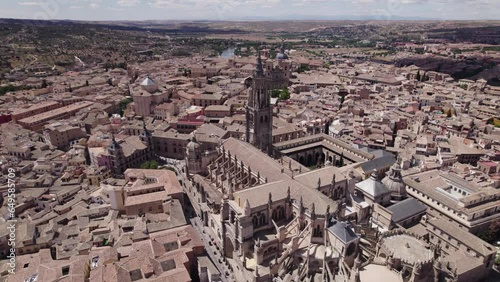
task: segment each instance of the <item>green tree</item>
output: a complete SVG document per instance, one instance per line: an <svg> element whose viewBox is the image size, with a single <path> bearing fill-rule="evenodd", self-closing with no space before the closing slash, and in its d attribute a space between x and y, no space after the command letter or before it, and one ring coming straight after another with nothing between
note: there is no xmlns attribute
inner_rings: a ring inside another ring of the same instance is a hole
<svg viewBox="0 0 500 282"><path fill-rule="evenodd" d="M343 167L344 165L344 156L342 151L339 162L339 167Z"/></svg>
<svg viewBox="0 0 500 282"><path fill-rule="evenodd" d="M141 164L140 168L143 169L158 169L158 163L154 160L150 160L152 161L147 161L142 164Z"/></svg>
<svg viewBox="0 0 500 282"><path fill-rule="evenodd" d="M279 95L279 99L282 100L288 100L290 98L290 94L288 89L286 88L284 88Z"/></svg>
<svg viewBox="0 0 500 282"><path fill-rule="evenodd" d="M272 89L271 92L271 97L274 98L278 98L280 96L281 92L281 90L279 89Z"/></svg>
<svg viewBox="0 0 500 282"><path fill-rule="evenodd" d="M167 170L173 171L176 175L178 175L178 172L177 171L174 167L168 166L164 168Z"/></svg>
<svg viewBox="0 0 500 282"><path fill-rule="evenodd" d="M419 81L421 80L421 76L420 71L419 69L416 76L416 80Z"/></svg>
<svg viewBox="0 0 500 282"><path fill-rule="evenodd" d="M129 98L127 98L120 101L118 107L118 115L119 113L122 117L124 113L124 112L127 108L130 103L134 101L133 100Z"/></svg>
<svg viewBox="0 0 500 282"><path fill-rule="evenodd" d="M497 255L494 262L495 265L500 265L500 255Z"/></svg>
<svg viewBox="0 0 500 282"><path fill-rule="evenodd" d="M488 228L478 233L477 236L478 237L487 242L492 243L496 242L496 241L500 240L500 220L496 220L492 222L491 222Z"/></svg>
<svg viewBox="0 0 500 282"><path fill-rule="evenodd" d="M309 66L305 64L301 64L298 69L298 73L302 73L306 71L309 71L310 70Z"/></svg>
<svg viewBox="0 0 500 282"><path fill-rule="evenodd" d="M423 80L424 82L429 80L429 77L426 72L425 72L422 78L422 82Z"/></svg>
<svg viewBox="0 0 500 282"><path fill-rule="evenodd" d="M7 85L2 87L0 87L0 95L3 95L9 92L15 91L16 89L16 87L14 85L10 84Z"/></svg>
<svg viewBox="0 0 500 282"><path fill-rule="evenodd" d="M150 169L158 169L158 165L157 161L153 160L151 161L150 162Z"/></svg>
<svg viewBox="0 0 500 282"><path fill-rule="evenodd" d="M343 93L338 94L340 95L340 102L342 106L345 100L346 95L347 94Z"/></svg>
<svg viewBox="0 0 500 282"><path fill-rule="evenodd" d="M272 59L276 57L277 53L273 48L270 52L269 58L271 58Z"/></svg>

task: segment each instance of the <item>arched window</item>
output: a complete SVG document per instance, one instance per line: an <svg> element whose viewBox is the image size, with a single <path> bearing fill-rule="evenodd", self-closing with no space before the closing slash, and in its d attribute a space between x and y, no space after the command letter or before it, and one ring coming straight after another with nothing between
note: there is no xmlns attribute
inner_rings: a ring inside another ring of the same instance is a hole
<svg viewBox="0 0 500 282"><path fill-rule="evenodd" d="M321 237L321 234L320 225L318 225L314 228L313 235L315 237Z"/></svg>
<svg viewBox="0 0 500 282"><path fill-rule="evenodd" d="M230 218L230 223L233 224L234 224L236 215L234 211L231 211Z"/></svg>
<svg viewBox="0 0 500 282"><path fill-rule="evenodd" d="M259 226L262 226L266 224L266 221L265 216L262 212L259 217Z"/></svg>
<svg viewBox="0 0 500 282"><path fill-rule="evenodd" d="M278 206L277 208L273 210L273 212L272 216L273 220L277 221L281 220L285 218L285 210L283 206Z"/></svg>

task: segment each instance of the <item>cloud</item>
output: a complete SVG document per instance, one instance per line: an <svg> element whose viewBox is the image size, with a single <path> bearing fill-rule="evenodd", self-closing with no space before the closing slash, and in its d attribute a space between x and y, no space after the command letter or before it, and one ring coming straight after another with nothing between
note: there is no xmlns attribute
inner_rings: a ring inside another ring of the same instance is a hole
<svg viewBox="0 0 500 282"><path fill-rule="evenodd" d="M147 4L151 6L157 8L171 8L178 7L201 8L218 8L242 6L253 6L258 8L262 8L265 6L273 6L283 0L153 0Z"/></svg>
<svg viewBox="0 0 500 282"><path fill-rule="evenodd" d="M43 3L37 2L18 2L18 5L25 6L39 6Z"/></svg>
<svg viewBox="0 0 500 282"><path fill-rule="evenodd" d="M130 7L135 6L140 3L141 3L141 0L117 0L116 4L119 6L126 7Z"/></svg>

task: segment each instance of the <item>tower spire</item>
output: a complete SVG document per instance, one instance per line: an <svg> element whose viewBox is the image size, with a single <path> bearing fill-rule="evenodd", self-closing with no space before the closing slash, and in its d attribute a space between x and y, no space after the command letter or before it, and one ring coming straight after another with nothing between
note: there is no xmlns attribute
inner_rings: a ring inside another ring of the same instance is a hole
<svg viewBox="0 0 500 282"><path fill-rule="evenodd" d="M257 63L255 74L256 77L262 77L263 75L263 66L261 57L260 50L258 50L258 54Z"/></svg>

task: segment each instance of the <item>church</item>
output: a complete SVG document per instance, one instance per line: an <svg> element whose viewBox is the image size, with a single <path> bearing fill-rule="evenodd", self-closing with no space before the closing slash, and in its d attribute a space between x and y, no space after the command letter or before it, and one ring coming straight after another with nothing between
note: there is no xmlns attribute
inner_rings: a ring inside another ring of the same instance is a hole
<svg viewBox="0 0 500 282"><path fill-rule="evenodd" d="M268 281L285 273L292 273L296 282L314 276L321 280L336 273L341 265L352 266L359 252L359 237L349 222L343 218L342 207L349 193L349 186L353 186L355 181L347 169L327 166L312 171L293 159L284 155L273 159L272 124L273 114L270 93L276 86L273 78L276 68L266 67L259 54L253 76L247 80L249 95L246 110L246 128L245 141L233 138L226 139L209 154L204 154L200 144L193 140L187 147L186 158L189 180L186 184L188 195L210 236L223 253L231 267L241 271L234 271L238 281ZM282 51L276 61L287 59ZM203 173L200 167L206 167Z"/></svg>

